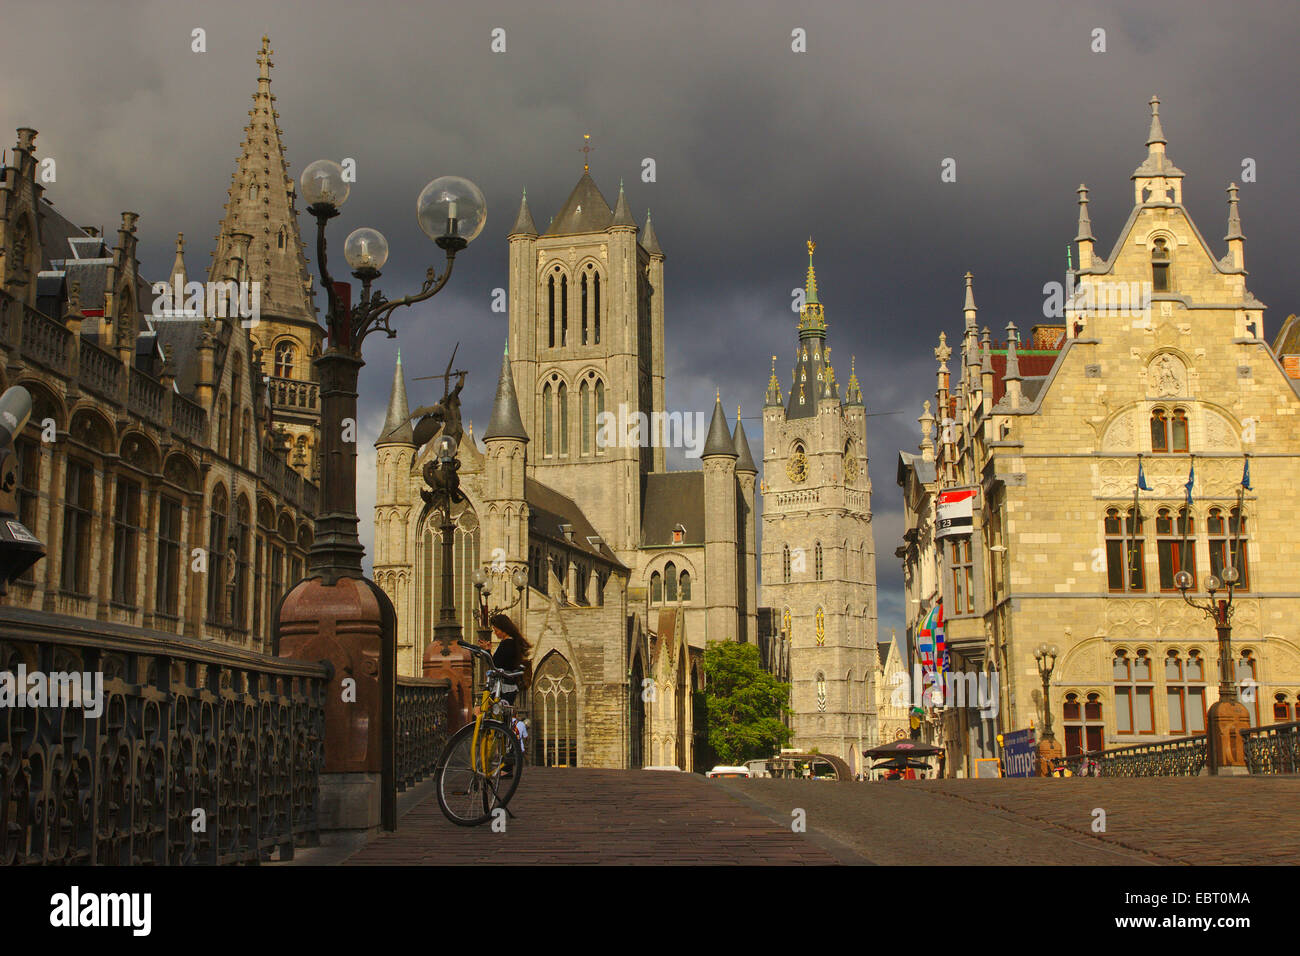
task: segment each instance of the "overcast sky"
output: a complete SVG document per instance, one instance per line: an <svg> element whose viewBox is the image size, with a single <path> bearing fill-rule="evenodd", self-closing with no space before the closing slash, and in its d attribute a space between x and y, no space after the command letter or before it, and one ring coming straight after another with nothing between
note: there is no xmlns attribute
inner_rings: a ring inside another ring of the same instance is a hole
<svg viewBox="0 0 1300 956"><path fill-rule="evenodd" d="M409 377L439 372L455 342L470 374L464 405L479 434L487 423L506 318L490 311L491 291L506 286L507 232L525 186L539 228L556 212L582 172L582 133L592 135L591 173L611 204L623 179L639 222L650 207L666 260L667 393L670 409L709 411L716 386L731 417L739 402L757 455L763 395L773 352L784 389L796 338L789 294L804 279L806 237L816 237L819 283L841 382L854 354L867 405L882 640L902 624L902 575L893 553L902 530L896 453L917 446L919 404L933 392L937 332L961 329L962 274L974 271L980 325L1029 327L1042 320L1043 284L1061 277L1077 217L1075 188L1086 181L1099 249L1107 253L1132 204L1131 173L1145 155L1149 97L1158 93L1170 157L1186 172L1184 201L1212 247L1224 252L1225 188L1253 158L1258 174L1240 193L1250 289L1265 303L1268 336L1298 307L1290 223L1296 212L1297 114L1293 103L1300 20L1294 3L1090 2L913 3L494 3L271 2L7 3L0 41L0 128L38 128L37 155L56 157L58 178L46 194L73 221L115 229L122 209L138 211L143 270L151 279L167 274L176 231L187 235L190 275L206 270L256 82L255 53L266 31L275 50L272 86L293 177L315 157L356 158L359 179L331 234L336 242L363 223L383 230L393 250L381 284L391 298L406 294L441 255L417 228L413 202L426 181L449 172L473 178L488 197L488 224L441 295L401 315L398 340L370 339L362 379L363 448L368 454L382 419L398 345ZM359 507L369 548L374 472L363 467ZM415 405L438 398L437 383L409 383ZM491 52L492 29L505 29L506 52ZM645 157L656 160L657 182L640 180ZM940 182L941 163L956 160L956 182ZM194 29L206 31L206 53L191 52ZM791 50L794 29L806 30L806 53ZM1105 52L1092 52L1097 29L1105 30Z"/></svg>

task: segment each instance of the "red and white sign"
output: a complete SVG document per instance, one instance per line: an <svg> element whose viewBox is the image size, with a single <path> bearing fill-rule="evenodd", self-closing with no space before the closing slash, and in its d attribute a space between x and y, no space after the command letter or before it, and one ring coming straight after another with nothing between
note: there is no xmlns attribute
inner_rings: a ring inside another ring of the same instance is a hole
<svg viewBox="0 0 1300 956"><path fill-rule="evenodd" d="M936 538L941 538L946 536L971 534L973 527L973 508L978 488L942 490L938 496L936 519Z"/></svg>

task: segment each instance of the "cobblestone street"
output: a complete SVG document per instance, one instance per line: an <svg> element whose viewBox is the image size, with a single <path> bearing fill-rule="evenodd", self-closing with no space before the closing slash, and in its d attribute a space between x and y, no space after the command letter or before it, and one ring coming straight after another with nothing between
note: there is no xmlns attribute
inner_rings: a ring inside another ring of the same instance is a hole
<svg viewBox="0 0 1300 956"><path fill-rule="evenodd" d="M667 772L529 769L513 802L506 832L455 827L444 819L431 792L402 817L398 831L373 840L345 861L351 864L468 865L485 863L674 864L1089 865L1300 864L1300 777L1019 780L952 780L865 784L814 783L794 780L707 780L696 775ZM791 832L794 810L806 811L807 833ZM1096 809L1105 811L1105 833L1091 830Z"/></svg>

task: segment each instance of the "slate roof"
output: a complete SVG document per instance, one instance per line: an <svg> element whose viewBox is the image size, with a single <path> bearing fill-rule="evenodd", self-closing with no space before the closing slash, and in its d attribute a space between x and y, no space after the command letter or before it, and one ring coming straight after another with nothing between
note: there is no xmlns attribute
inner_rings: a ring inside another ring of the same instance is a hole
<svg viewBox="0 0 1300 956"><path fill-rule="evenodd" d="M531 478L525 478L525 499L530 509L530 532L537 535L568 545L619 568L626 568L603 540L597 545L588 540L599 535L576 502L559 492ZM565 523L571 525L573 533L572 542L567 539L562 528Z"/></svg>
<svg viewBox="0 0 1300 956"><path fill-rule="evenodd" d="M1278 356L1300 354L1300 316L1293 314L1286 318L1274 341L1273 348L1274 353Z"/></svg>
<svg viewBox="0 0 1300 956"><path fill-rule="evenodd" d="M484 440L500 438L507 438L528 441L529 437L522 421L507 350L503 354L497 390L489 423L483 435Z"/></svg>
<svg viewBox="0 0 1300 956"><path fill-rule="evenodd" d="M743 472L757 474L757 468L752 455L738 410L738 417L733 434L734 448L737 454L737 460L735 468L737 473Z"/></svg>
<svg viewBox="0 0 1300 956"><path fill-rule="evenodd" d="M702 458L717 455L723 455L734 458L738 457L735 444L730 430L727 425L724 411L719 400L717 399L705 444L701 453Z"/></svg>
<svg viewBox="0 0 1300 956"><path fill-rule="evenodd" d="M604 231L612 224L613 212L589 173L585 172L546 232L546 236L559 236Z"/></svg>
<svg viewBox="0 0 1300 956"><path fill-rule="evenodd" d="M679 523L684 529L683 545L702 545L705 539L704 475L702 471L681 471L645 474L642 478L641 513L642 545L649 547L673 545L672 532Z"/></svg>

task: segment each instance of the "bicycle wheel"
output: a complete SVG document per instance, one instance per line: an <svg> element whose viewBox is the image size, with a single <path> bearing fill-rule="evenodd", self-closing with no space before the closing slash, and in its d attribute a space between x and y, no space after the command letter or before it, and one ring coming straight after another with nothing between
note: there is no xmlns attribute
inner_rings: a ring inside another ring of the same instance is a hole
<svg viewBox="0 0 1300 956"><path fill-rule="evenodd" d="M518 782L522 756L517 739L500 722L485 720L478 726L478 739L475 747L475 725L471 723L457 731L448 743L439 762L436 789L440 809L452 823L462 826L476 826L488 821L494 810L508 803Z"/></svg>

